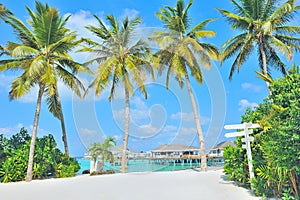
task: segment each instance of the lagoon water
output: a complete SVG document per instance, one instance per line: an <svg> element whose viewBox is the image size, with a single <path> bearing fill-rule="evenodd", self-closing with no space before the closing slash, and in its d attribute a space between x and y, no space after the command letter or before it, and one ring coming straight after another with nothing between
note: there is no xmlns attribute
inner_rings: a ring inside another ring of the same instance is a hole
<svg viewBox="0 0 300 200"><path fill-rule="evenodd" d="M195 167L199 167L199 163L191 163L193 164L188 163L180 164L182 163L170 164L157 164L150 162L147 160L129 160L128 165L127 163L128 167L125 172L144 172L165 171L170 171L181 170ZM90 160L88 159L76 159L79 163L80 167L80 170L76 173L80 174L85 170L91 169L90 168ZM118 173L119 171L120 173L120 165L115 166L108 163L105 163L105 170L113 170Z"/></svg>

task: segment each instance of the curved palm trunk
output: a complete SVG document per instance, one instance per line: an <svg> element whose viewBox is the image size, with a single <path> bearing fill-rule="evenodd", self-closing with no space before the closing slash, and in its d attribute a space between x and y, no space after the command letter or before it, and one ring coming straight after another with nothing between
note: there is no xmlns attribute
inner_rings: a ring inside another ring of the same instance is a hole
<svg viewBox="0 0 300 200"><path fill-rule="evenodd" d="M125 88L125 112L124 129L124 135L123 144L122 161L122 168L121 172L124 173L125 173L126 161L126 155L128 143L129 131L129 118L130 110L129 97L129 93L128 89Z"/></svg>
<svg viewBox="0 0 300 200"><path fill-rule="evenodd" d="M62 134L62 138L64 145L65 150L65 154L68 158L69 156L69 150L67 138L67 134L65 125L65 121L64 116L62 110L60 114L61 116L59 117L61 117L60 121Z"/></svg>
<svg viewBox="0 0 300 200"><path fill-rule="evenodd" d="M267 75L268 74L267 69L267 65L266 54L264 50L262 45L259 45L259 47L262 57L263 67L263 71L264 75ZM267 81L265 81L269 95L273 94L272 93L269 86L270 86L270 83Z"/></svg>
<svg viewBox="0 0 300 200"><path fill-rule="evenodd" d="M38 124L40 112L41 106L42 97L44 92L44 85L40 85L39 87L39 91L38 96L36 108L34 120L33 130L31 139L29 155L28 165L26 177L26 181L28 182L32 180L32 172L34 157L35 144L36 140Z"/></svg>
<svg viewBox="0 0 300 200"><path fill-rule="evenodd" d="M62 132L62 139L64 144L65 154L68 158L69 156L69 152L67 140L66 130L65 126L64 117L62 109L61 100L60 102L60 98L58 95L58 103L59 103L61 108L60 111L60 117Z"/></svg>
<svg viewBox="0 0 300 200"><path fill-rule="evenodd" d="M193 107L194 119L195 120L198 137L200 144L200 149L201 167L201 171L206 171L207 165L206 154L203 132L200 123L198 111L194 96L193 92L192 91L189 78L187 72L185 74L186 83L192 106Z"/></svg>
<svg viewBox="0 0 300 200"><path fill-rule="evenodd" d="M68 147L67 138L65 126L63 113L61 109L60 118L61 116L60 122L61 120L62 135L62 139L64 144L65 154L68 158L69 156L69 151Z"/></svg>
<svg viewBox="0 0 300 200"><path fill-rule="evenodd" d="M64 144L65 154L68 158L69 156L69 152L67 140L67 136L66 131L64 119L63 111L61 102L60 97L56 88L56 92L58 104L60 108L59 118L60 118L62 133L62 140Z"/></svg>

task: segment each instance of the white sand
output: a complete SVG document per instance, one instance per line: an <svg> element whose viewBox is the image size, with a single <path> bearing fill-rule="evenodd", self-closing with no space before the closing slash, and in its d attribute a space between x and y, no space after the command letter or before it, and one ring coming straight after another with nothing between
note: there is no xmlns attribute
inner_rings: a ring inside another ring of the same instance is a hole
<svg viewBox="0 0 300 200"><path fill-rule="evenodd" d="M250 194L250 191L240 187L236 186L233 182L225 180L225 177L221 170L204 172L196 172L191 170L173 172L137 173L120 174L96 176L83 175L72 178L60 179L36 180L29 183L24 182L4 184L0 184L0 200L16 200L20 199L25 200L163 200L243 200L261 199Z"/></svg>

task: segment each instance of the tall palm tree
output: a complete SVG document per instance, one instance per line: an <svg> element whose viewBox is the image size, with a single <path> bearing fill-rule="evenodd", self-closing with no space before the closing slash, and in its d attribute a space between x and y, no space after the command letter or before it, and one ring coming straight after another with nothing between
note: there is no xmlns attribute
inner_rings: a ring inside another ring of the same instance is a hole
<svg viewBox="0 0 300 200"><path fill-rule="evenodd" d="M158 74L161 75L165 69L167 71L166 84L167 90L170 78L174 74L176 79L181 87L183 87L185 82L188 90L193 110L195 123L200 144L201 170L205 171L207 166L206 161L206 153L204 139L199 117L198 109L195 100L190 81L190 75L195 78L198 83L202 84L202 78L201 65L209 69L211 65L211 59L218 60L218 51L216 47L201 40L202 38L209 37L213 37L216 33L213 31L204 29L206 25L215 19L208 19L199 23L195 27L190 28L191 21L188 15L189 9L193 2L192 0L189 1L185 8L184 0L178 0L174 8L166 6L159 11L156 15L164 24L168 31L160 32L156 32L154 36L150 37L150 40L152 40L159 45L160 49L156 54L155 68L158 68Z"/></svg>
<svg viewBox="0 0 300 200"><path fill-rule="evenodd" d="M32 181L32 172L35 144L42 99L43 95L45 95L50 112L61 119L62 109L57 90L57 85L58 79L62 80L64 84L74 91L79 96L81 96L81 92L84 88L80 81L76 78L75 74L85 69L77 63L69 56L68 52L74 48L77 44L75 41L77 35L64 27L69 17L63 19L56 8L51 8L48 5L35 1L36 12L32 11L29 7L26 7L30 17L29 23L32 29L28 28L21 20L13 16L9 16L5 18L5 22L12 26L20 42L21 43L9 42L5 49L12 58L7 60L0 60L0 70L17 69L21 70L22 74L13 81L9 95L11 99L18 99L29 92L36 85L39 89L35 113L33 129L30 147L28 166L27 170L26 181Z"/></svg>
<svg viewBox="0 0 300 200"><path fill-rule="evenodd" d="M95 58L86 63L89 64L97 61L99 65L95 73L95 78L88 88L95 87L95 94L99 95L106 87L110 87L109 101L113 100L115 89L120 82L123 86L125 91L125 100L124 141L122 157L122 173L125 173L126 157L126 152L128 144L129 130L129 118L130 106L129 101L130 95L133 95L135 85L144 95L147 99L147 92L143 81L145 76L146 72L152 73L152 67L149 62L150 50L145 42L139 39L135 44L132 38L136 27L141 23L141 18L137 17L130 20L127 16L121 23L114 17L108 14L106 18L110 26L110 27L105 26L103 22L95 15L94 16L98 22L98 26L87 26L86 28L96 35L100 40L100 42L85 40L85 41L92 46L81 49L81 51L86 51L94 54Z"/></svg>
<svg viewBox="0 0 300 200"><path fill-rule="evenodd" d="M219 12L226 18L232 29L241 31L241 33L227 40L222 46L222 51L220 54L221 65L226 60L234 56L234 60L230 70L229 80L231 80L233 75L236 70L239 72L242 64L248 59L252 52L256 49L258 54L259 62L259 66L262 74L266 76L270 75L270 67L280 71L284 74L286 74L285 64L281 60L278 51L286 55L287 59L293 58L293 50L300 51L300 38L295 36L295 34L300 33L300 26L292 25L288 25L295 15L296 11L300 9L299 5L295 5L296 0L289 0L281 4L279 1L271 0L230 0L234 7L234 12L218 9ZM269 84L266 80L267 87L270 94Z"/></svg>
<svg viewBox="0 0 300 200"><path fill-rule="evenodd" d="M92 144L88 149L94 163L96 164L96 161L99 156L101 157L101 168L103 172L104 170L104 165L106 161L113 162L114 158L112 151L111 153L111 148L113 148L116 144L115 138L113 137L109 137L104 140L103 144L97 143Z"/></svg>

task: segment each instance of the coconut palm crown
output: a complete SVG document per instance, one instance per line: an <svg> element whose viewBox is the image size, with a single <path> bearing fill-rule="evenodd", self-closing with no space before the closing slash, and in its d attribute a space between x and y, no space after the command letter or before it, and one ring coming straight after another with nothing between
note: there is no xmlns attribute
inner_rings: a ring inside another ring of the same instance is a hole
<svg viewBox="0 0 300 200"><path fill-rule="evenodd" d="M84 88L75 74L80 71L85 71L86 69L72 59L68 53L77 45L76 40L76 34L65 27L65 25L70 16L63 18L59 15L59 11L55 8L49 6L36 1L35 4L36 10L35 12L28 7L26 7L30 17L29 21L30 29L20 20L14 16L10 15L4 18L4 21L10 25L14 30L20 43L12 42L8 42L4 49L12 59L0 60L0 70L19 70L22 74L13 81L9 95L10 99L18 99L29 92L34 87L38 85L39 89L36 110L34 121L28 166L26 180L29 181L32 179L32 172L34 148L41 105L42 97L44 95L50 111L56 118L63 119L61 105L57 87L58 79L62 80L62 82L80 97Z"/></svg>
<svg viewBox="0 0 300 200"><path fill-rule="evenodd" d="M155 42L160 48L155 54L154 68L158 69L158 75L162 75L163 72L166 71L166 87L168 88L171 76L174 75L181 88L186 84L190 97L199 140L200 144L201 164L201 168L204 172L206 169L206 153L203 134L199 119L198 109L195 100L191 87L189 74L196 79L198 83L202 84L203 81L202 76L202 67L209 69L212 64L211 59L218 60L218 52L217 47L204 41L204 38L213 37L216 33L211 30L206 30L205 27L211 22L215 20L213 18L205 20L197 24L193 27L191 27L191 20L189 17L188 12L193 2L192 0L188 2L186 7L183 0L178 0L174 8L165 5L156 15L164 24L166 29L165 31L158 31L153 34L155 35L149 38L149 39Z"/></svg>
<svg viewBox="0 0 300 200"><path fill-rule="evenodd" d="M102 171L104 171L104 167L105 161L113 162L114 161L114 157L112 151L111 153L111 148L115 147L116 143L116 141L114 137L107 137L102 144L98 143L95 143L93 144L88 148L89 152L90 155L95 164L98 157L100 156L101 158Z"/></svg>
<svg viewBox="0 0 300 200"><path fill-rule="evenodd" d="M148 46L143 40L134 41L133 39L136 28L141 22L141 17L136 17L130 20L127 16L121 23L113 15L107 15L108 27L95 15L94 16L98 22L98 26L87 26L86 28L99 38L100 42L83 39L89 46L82 49L79 51L89 52L95 57L86 63L88 65L96 62L98 66L96 70L94 79L88 88L95 87L95 94L100 95L106 87L110 87L110 93L109 98L110 102L114 98L114 94L118 85L120 84L124 87L125 93L125 110L124 143L122 159L122 172L125 173L126 157L126 151L128 143L129 129L129 112L130 110L129 97L134 95L134 89L138 88L147 99L147 93L144 81L148 73L153 74L151 65L149 61L151 56L150 48Z"/></svg>
<svg viewBox="0 0 300 200"><path fill-rule="evenodd" d="M271 0L230 0L234 7L234 11L232 12L226 10L218 9L219 12L226 18L232 29L242 32L226 41L222 46L222 51L220 54L220 60L221 64L226 60L232 57L234 58L230 71L229 78L231 80L235 71L239 72L243 63L248 59L252 52L256 49L259 59L259 67L261 72L266 75L270 73L270 69L273 68L280 71L284 74L286 74L286 68L279 55L278 52L285 54L287 59L291 59L294 55L293 51L300 51L300 38L295 36L300 33L300 26L294 25L289 25L293 19L297 11L300 7L299 5L295 5L296 1L294 0L289 0L283 3L281 1Z"/></svg>

